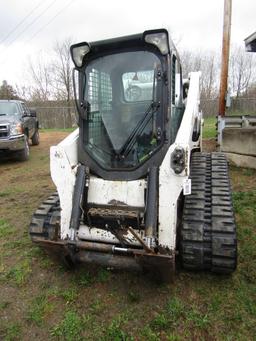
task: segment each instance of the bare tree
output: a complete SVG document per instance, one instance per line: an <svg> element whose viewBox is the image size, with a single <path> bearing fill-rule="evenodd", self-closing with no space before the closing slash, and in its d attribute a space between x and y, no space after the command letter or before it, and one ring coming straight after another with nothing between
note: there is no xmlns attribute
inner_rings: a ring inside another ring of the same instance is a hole
<svg viewBox="0 0 256 341"><path fill-rule="evenodd" d="M15 86L15 90L19 98L23 100L30 100L30 87L23 85L18 85L16 84Z"/></svg>
<svg viewBox="0 0 256 341"><path fill-rule="evenodd" d="M183 71L183 77L187 77L191 71L202 71L201 78L201 82L202 86L201 93L201 98L206 100L210 100L216 98L217 92L218 69L219 65L219 55L212 51L205 52L199 51L193 52L188 50L181 53L181 60Z"/></svg>
<svg viewBox="0 0 256 341"><path fill-rule="evenodd" d="M215 53L207 53L209 54L205 54L202 65L202 92L201 97L204 99L210 100L216 98L218 94L218 90L219 68L219 58L217 54Z"/></svg>
<svg viewBox="0 0 256 341"><path fill-rule="evenodd" d="M32 59L29 59L29 64L28 71L31 82L31 86L26 89L29 94L30 100L35 101L46 101L50 99L53 95L52 90L52 69L51 62L43 55L41 54L37 56L36 61L32 61Z"/></svg>
<svg viewBox="0 0 256 341"><path fill-rule="evenodd" d="M72 123L71 108L71 102L73 98L72 77L72 69L70 53L70 47L72 40L71 38L67 38L62 42L57 42L54 48L54 52L55 54L53 64L53 68L54 72L53 74L54 84L56 92L56 99L66 101L68 108L68 123L71 127Z"/></svg>
<svg viewBox="0 0 256 341"><path fill-rule="evenodd" d="M244 47L234 46L231 51L230 66L230 72L229 76L232 89L232 92L235 93L237 98L246 93L248 89L251 84L255 79L255 71L256 63L255 56L251 53L246 53Z"/></svg>

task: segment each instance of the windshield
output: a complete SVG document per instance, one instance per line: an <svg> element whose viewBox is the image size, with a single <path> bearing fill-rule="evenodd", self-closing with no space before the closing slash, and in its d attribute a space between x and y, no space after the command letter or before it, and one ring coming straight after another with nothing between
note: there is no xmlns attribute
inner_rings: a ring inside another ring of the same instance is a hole
<svg viewBox="0 0 256 341"><path fill-rule="evenodd" d="M85 99L88 103L90 108L87 118L84 122L85 128L84 145L89 154L105 168L125 168L134 167L148 158L158 146L160 142L157 138L157 118L159 114L160 83L157 79L156 75L161 73L161 63L159 58L155 54L148 51L138 51L134 52L126 52L104 56L90 62L86 67L85 72L86 78Z"/></svg>
<svg viewBox="0 0 256 341"><path fill-rule="evenodd" d="M19 112L18 107L16 103L8 102L0 102L0 116L2 116L6 115L11 116L13 115L18 116L19 114Z"/></svg>

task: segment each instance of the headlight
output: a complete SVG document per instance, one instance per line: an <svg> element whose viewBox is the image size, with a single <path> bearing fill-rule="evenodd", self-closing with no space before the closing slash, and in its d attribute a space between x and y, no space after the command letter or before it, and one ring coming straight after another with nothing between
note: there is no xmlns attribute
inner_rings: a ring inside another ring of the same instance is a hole
<svg viewBox="0 0 256 341"><path fill-rule="evenodd" d="M183 148L181 147L176 147L171 155L171 166L175 173L178 174L179 174L184 170L185 166L185 152Z"/></svg>
<svg viewBox="0 0 256 341"><path fill-rule="evenodd" d="M23 134L23 129L21 124L19 123L15 124L12 124L10 127L10 135L16 135Z"/></svg>

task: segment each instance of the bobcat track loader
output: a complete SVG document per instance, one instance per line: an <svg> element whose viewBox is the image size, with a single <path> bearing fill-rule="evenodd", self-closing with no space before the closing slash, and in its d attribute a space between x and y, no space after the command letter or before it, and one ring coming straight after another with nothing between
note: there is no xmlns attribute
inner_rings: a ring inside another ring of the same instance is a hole
<svg viewBox="0 0 256 341"><path fill-rule="evenodd" d="M78 116L78 128L50 151L50 161L51 175L58 191L44 202L33 215L30 230L32 241L59 255L68 263L82 262L99 264L108 267L139 270L144 269L155 272L165 280L171 278L175 268L176 255L184 268L194 270L206 270L223 273L230 273L235 270L237 254L236 243L236 231L231 196L227 162L223 153L201 153L201 126L202 116L199 108L200 88L200 72L191 72L188 80L183 80L179 57L166 29L145 31L141 34L88 43L84 42L70 46L71 56L75 65L73 77Z"/></svg>

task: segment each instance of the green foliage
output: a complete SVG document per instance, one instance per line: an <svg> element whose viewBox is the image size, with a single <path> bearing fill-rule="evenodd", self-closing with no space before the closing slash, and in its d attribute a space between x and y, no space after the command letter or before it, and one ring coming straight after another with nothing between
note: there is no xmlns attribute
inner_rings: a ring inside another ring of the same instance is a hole
<svg viewBox="0 0 256 341"><path fill-rule="evenodd" d="M53 303L49 302L48 296L44 294L42 294L34 299L31 304L27 314L27 320L37 325L37 326L41 326L43 322L43 320L49 312L50 313L53 309Z"/></svg>
<svg viewBox="0 0 256 341"><path fill-rule="evenodd" d="M155 331L157 331L164 330L176 325L177 321L184 316L185 316L185 312L186 310L184 305L181 300L176 297L174 297L170 300L169 300L165 307L163 311L157 314L157 315L150 323L150 327Z"/></svg>
<svg viewBox="0 0 256 341"><path fill-rule="evenodd" d="M69 289L61 290L59 292L59 296L61 296L66 302L67 303L72 303L77 300L78 294L78 290L74 288L67 288Z"/></svg>
<svg viewBox="0 0 256 341"><path fill-rule="evenodd" d="M171 334L167 336L167 340L170 341L182 341L182 339L179 335L172 333Z"/></svg>
<svg viewBox="0 0 256 341"><path fill-rule="evenodd" d="M10 100L15 99L19 99L16 92L12 86L8 84L6 80L3 80L2 85L0 87L0 99L8 99Z"/></svg>
<svg viewBox="0 0 256 341"><path fill-rule="evenodd" d="M10 305L10 302L6 301L4 301L0 303L0 310L4 310L5 309Z"/></svg>
<svg viewBox="0 0 256 341"><path fill-rule="evenodd" d="M16 185L15 183L15 186L9 186L8 189L6 189L0 192L0 198L3 197L3 198L6 197L17 194L18 193L22 193L24 192L24 188L20 185Z"/></svg>
<svg viewBox="0 0 256 341"><path fill-rule="evenodd" d="M125 332L122 328L122 327L126 322L125 316L119 315L111 321L105 332L104 336L102 339L102 340L107 341L128 341L135 340Z"/></svg>
<svg viewBox="0 0 256 341"><path fill-rule="evenodd" d="M153 331L150 327L149 325L146 325L142 330L140 334L143 339L149 341L160 341L160 333L158 332Z"/></svg>
<svg viewBox="0 0 256 341"><path fill-rule="evenodd" d="M133 303L137 303L141 300L141 296L140 296L139 292L131 291L129 291L127 295L128 297L128 301Z"/></svg>
<svg viewBox="0 0 256 341"><path fill-rule="evenodd" d="M20 254L25 257L30 255L32 247L30 242L27 236L22 238L22 237L18 239L10 240L7 237L4 241L3 244L3 248L8 251L8 250L12 250L15 249L16 253L16 254ZM15 238L16 238L15 233L16 232L12 229L13 230L9 230L9 234L14 236L12 237Z"/></svg>
<svg viewBox="0 0 256 341"><path fill-rule="evenodd" d="M10 226L6 220L2 219L0 219L0 238L4 238L8 236L8 235L13 233L13 229Z"/></svg>
<svg viewBox="0 0 256 341"><path fill-rule="evenodd" d="M170 322L169 317L166 313L167 312L162 312L164 313L158 313L156 317L151 321L150 326L153 330L158 331L164 330L168 328L170 326Z"/></svg>
<svg viewBox="0 0 256 341"><path fill-rule="evenodd" d="M208 117L204 119L203 134L203 138L206 139L215 138L216 136L216 125L217 119L214 117Z"/></svg>
<svg viewBox="0 0 256 341"><path fill-rule="evenodd" d="M242 170L242 174L249 177L252 176L254 176L256 174L256 170L254 169L246 168L242 168L244 169L240 169Z"/></svg>
<svg viewBox="0 0 256 341"><path fill-rule="evenodd" d="M0 339L4 341L17 341L21 340L21 327L19 324L15 323L11 323L4 327L3 326L3 331L1 327L0 328ZM1 339L1 335L3 334L3 339Z"/></svg>
<svg viewBox="0 0 256 341"><path fill-rule="evenodd" d="M74 282L79 285L82 286L86 286L84 287L91 285L93 283L93 279L91 274L87 271L85 269L81 269L76 275L74 278Z"/></svg>
<svg viewBox="0 0 256 341"><path fill-rule="evenodd" d="M207 328L209 323L209 319L207 315L207 314L202 313L194 306L192 306L189 310L188 308L188 312L186 315L186 319L192 323L193 327L203 329Z"/></svg>
<svg viewBox="0 0 256 341"><path fill-rule="evenodd" d="M84 328L85 322L83 318L78 315L75 311L67 311L65 314L64 319L51 330L51 335L56 337L60 337L67 341L75 341L82 340L82 336L81 335Z"/></svg>
<svg viewBox="0 0 256 341"><path fill-rule="evenodd" d="M0 192L0 197L6 197L10 195L10 191L9 190L7 191L8 190Z"/></svg>
<svg viewBox="0 0 256 341"><path fill-rule="evenodd" d="M31 272L30 261L27 259L26 259L19 263L18 263L13 267L9 269L5 275L5 278L9 281L10 281L19 286L23 285L28 279L29 276Z"/></svg>
<svg viewBox="0 0 256 341"><path fill-rule="evenodd" d="M97 298L96 298L90 306L89 308L89 312L93 314L91 315L99 315L104 308L104 304L103 301Z"/></svg>
<svg viewBox="0 0 256 341"><path fill-rule="evenodd" d="M250 191L248 192L233 192L233 200L235 212L238 213L243 214L246 210L251 209L254 214L256 214L256 191Z"/></svg>
<svg viewBox="0 0 256 341"><path fill-rule="evenodd" d="M108 281L110 277L110 272L107 270L103 268L99 269L97 276L97 281L103 283Z"/></svg>
<svg viewBox="0 0 256 341"><path fill-rule="evenodd" d="M166 310L169 316L169 318L173 323L181 317L185 312L185 307L183 303L179 298L175 297L173 297L167 304Z"/></svg>

